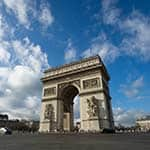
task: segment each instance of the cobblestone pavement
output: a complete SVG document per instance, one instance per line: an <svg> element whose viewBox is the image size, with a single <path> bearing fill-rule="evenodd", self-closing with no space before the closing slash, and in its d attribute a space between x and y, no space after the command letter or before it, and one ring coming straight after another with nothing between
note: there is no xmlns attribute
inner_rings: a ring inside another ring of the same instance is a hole
<svg viewBox="0 0 150 150"><path fill-rule="evenodd" d="M150 134L143 134L135 133L133 134L21 134L5 135L1 135L0 138L0 150L150 150Z"/></svg>

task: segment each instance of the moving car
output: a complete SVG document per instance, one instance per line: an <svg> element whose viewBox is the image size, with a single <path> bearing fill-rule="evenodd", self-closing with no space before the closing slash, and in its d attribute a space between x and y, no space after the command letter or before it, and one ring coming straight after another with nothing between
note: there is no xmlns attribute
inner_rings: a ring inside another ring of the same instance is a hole
<svg viewBox="0 0 150 150"><path fill-rule="evenodd" d="M1 129L0 127L0 134L1 134L5 135L3 134L8 135L12 134L12 133L11 129L10 129L6 127L2 127Z"/></svg>

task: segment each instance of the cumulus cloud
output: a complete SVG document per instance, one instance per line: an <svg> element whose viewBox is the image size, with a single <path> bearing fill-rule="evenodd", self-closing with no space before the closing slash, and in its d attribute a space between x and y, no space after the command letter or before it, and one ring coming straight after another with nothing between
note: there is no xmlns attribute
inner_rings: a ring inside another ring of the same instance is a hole
<svg viewBox="0 0 150 150"><path fill-rule="evenodd" d="M1 113L5 113L4 112L11 114L11 117L20 119L21 117L23 118L34 119L39 117L39 112L35 114L35 113L32 112L35 111L39 110L40 99L41 93L41 87L39 79L41 77L33 72L28 70L27 67L21 66L15 66L17 67L11 69L9 68L3 68L3 74L0 75L0 85L1 83L3 87L0 89L1 93L0 102ZM28 118L29 116L30 113L30 118ZM22 116L21 114L22 112Z"/></svg>
<svg viewBox="0 0 150 150"><path fill-rule="evenodd" d="M150 19L149 17L145 17L144 15L137 11L133 11L127 18L127 19L122 22L121 27L123 29L124 33L126 36L123 40L121 46L125 53L132 56L136 56L140 58L145 61L149 61L150 59L150 48L149 50L150 44L150 24Z"/></svg>
<svg viewBox="0 0 150 150"><path fill-rule="evenodd" d="M41 47L38 45L34 45L34 43L31 43L28 37L25 37L22 41L18 40L12 41L12 48L14 49L15 55L15 61L18 62L19 60L20 64L30 66L30 68L31 68L36 71L36 72L41 71L42 66L47 67L48 62L47 61L47 56L46 54L42 52Z"/></svg>
<svg viewBox="0 0 150 150"><path fill-rule="evenodd" d="M90 57L88 56L99 54L101 58L105 61L109 62L113 62L120 54L119 53L119 49L109 41L104 33L102 33L102 34L98 36L94 39L93 38L92 43L90 47L91 48L86 49L83 53L84 58L85 57Z"/></svg>
<svg viewBox="0 0 150 150"><path fill-rule="evenodd" d="M132 109L126 110L122 108L118 107L116 108L114 108L113 111L115 124L116 126L120 124L126 126L134 126L136 122L137 119L140 118L146 114L143 112L144 111Z"/></svg>
<svg viewBox="0 0 150 150"><path fill-rule="evenodd" d="M67 48L65 50L65 61L68 62L72 61L76 59L76 50L73 46L71 40L68 40Z"/></svg>
<svg viewBox="0 0 150 150"><path fill-rule="evenodd" d="M39 110L40 101L41 93L41 87L40 78L41 74L39 74L33 70L29 67L23 66L16 66L13 68L0 68L0 72L1 70L2 72L0 75L0 83L2 86L2 88L0 88L1 97L0 98L0 104L1 112L8 112L14 118L21 118L35 119L34 117L38 118L39 116L39 112L35 114L32 113L34 109L35 111ZM24 109L25 110L27 110L23 113L22 113ZM28 118L29 116L29 112L30 114L30 118ZM15 115L12 114L16 113L15 114ZM15 113L14 111L15 109Z"/></svg>
<svg viewBox="0 0 150 150"><path fill-rule="evenodd" d="M3 1L7 8L10 12L11 14L11 11L15 14L19 22L24 25L28 27L30 23L29 24L28 15L29 8L28 10L29 6L28 8L29 4L28 6L28 0L27 1L23 0L3 0Z"/></svg>
<svg viewBox="0 0 150 150"><path fill-rule="evenodd" d="M103 60L103 61L111 63L115 61L120 55L121 54L120 49L119 47L112 43L114 42L109 38L108 38L107 34L103 31L101 31L98 35L91 40L91 44L89 48L85 49L82 55L85 57L88 57L94 55L99 54L99 55ZM116 26L120 20L119 18L121 14L121 10L116 7L117 1L118 0L103 0L101 3L101 12L96 15L98 19L100 22L102 17L102 22L106 25Z"/></svg>
<svg viewBox="0 0 150 150"><path fill-rule="evenodd" d="M142 87L144 86L144 80L143 76L141 76L139 77L133 81L129 82L129 80L127 84L125 84L121 85L121 90L127 97L131 98L135 97L134 98L138 97L137 98L141 95L139 95Z"/></svg>
<svg viewBox="0 0 150 150"><path fill-rule="evenodd" d="M8 33L11 34L11 32L6 21L5 20L4 16L0 13L0 64L6 64L8 63L10 58L10 54L8 50L9 48L9 42L4 40L5 38L6 40L6 36Z"/></svg>
<svg viewBox="0 0 150 150"><path fill-rule="evenodd" d="M83 55L88 56L94 55L95 54L99 54L104 60L109 61L111 57L110 56L112 55L112 62L117 58L120 56L124 55L132 57L137 57L142 61L150 61L150 48L149 50L150 44L150 27L149 29L150 23L150 17L147 17L143 14L137 10L133 10L128 16L124 17L121 16L121 9L120 9L116 7L117 3L117 0L103 0L102 3L102 8L101 6L102 13L98 14L96 14L103 18L103 22L104 26L111 25L111 30L119 36L119 44L114 44L115 42L110 38L107 40L102 39L96 42L92 40L101 36L102 36L102 38L104 33L106 38L108 35L103 31L96 37L95 37L91 40L91 44L88 49L86 49L83 53Z"/></svg>
<svg viewBox="0 0 150 150"><path fill-rule="evenodd" d="M4 15L0 10L0 113L4 113L8 114L11 118L15 118L22 119L20 118L29 119L39 119L40 104L42 87L40 81L41 76L44 69L49 67L47 58L47 54L43 52L43 50L40 45L36 44L31 41L29 37L20 38L20 39L15 38L12 32L14 29L7 21ZM0 7L5 5L7 9L7 13L14 13L20 24L21 24L28 28L30 24L28 15L31 8L32 7L28 6L30 1L26 1L22 0L18 1L10 0L3 0L4 3L0 2Z"/></svg>
<svg viewBox="0 0 150 150"><path fill-rule="evenodd" d="M38 21L45 27L45 26L47 27L51 25L53 23L54 19L53 15L52 14L48 4L46 4L43 2L40 3L40 8L41 9L37 10L37 3L36 1L24 0L3 0L3 2L6 7L7 12L11 15L12 15L12 13L15 15L19 23L19 24L23 25L27 29L29 29L33 21L33 20Z"/></svg>
<svg viewBox="0 0 150 150"><path fill-rule="evenodd" d="M39 109L41 93L41 87L40 78L42 74L43 69L48 67L47 55L44 53L40 46L33 43L32 43L28 37L26 37L21 40L12 40L9 42L3 40L3 43L6 43L6 49L8 46L11 50L11 54L10 52L9 55L8 59L4 58L9 63L4 65L4 61L1 61L0 72L0 111L8 114L13 118L38 119L39 115ZM0 60L3 60L4 54L0 53ZM1 47L4 49L4 44L2 45L1 43ZM3 51L5 53L6 57L7 51Z"/></svg>
<svg viewBox="0 0 150 150"><path fill-rule="evenodd" d="M5 64L7 64L8 63L10 58L10 54L7 50L3 49L3 46L2 48L0 43L0 63Z"/></svg>

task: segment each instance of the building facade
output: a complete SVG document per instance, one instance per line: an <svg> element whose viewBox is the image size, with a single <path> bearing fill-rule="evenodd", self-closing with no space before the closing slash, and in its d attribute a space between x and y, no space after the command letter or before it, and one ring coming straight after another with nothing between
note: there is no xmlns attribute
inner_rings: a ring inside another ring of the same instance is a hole
<svg viewBox="0 0 150 150"><path fill-rule="evenodd" d="M150 131L150 116L146 116L140 119L138 119L137 118L136 123L140 130L145 132Z"/></svg>

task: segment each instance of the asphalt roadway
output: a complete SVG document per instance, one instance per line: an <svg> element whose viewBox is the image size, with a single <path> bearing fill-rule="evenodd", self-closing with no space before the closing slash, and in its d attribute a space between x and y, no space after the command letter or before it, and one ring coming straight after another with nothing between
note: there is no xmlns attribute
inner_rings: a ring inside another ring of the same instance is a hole
<svg viewBox="0 0 150 150"><path fill-rule="evenodd" d="M129 134L125 133L123 134L21 134L5 135L1 135L0 138L0 150L150 150L150 132L149 134L139 133Z"/></svg>

